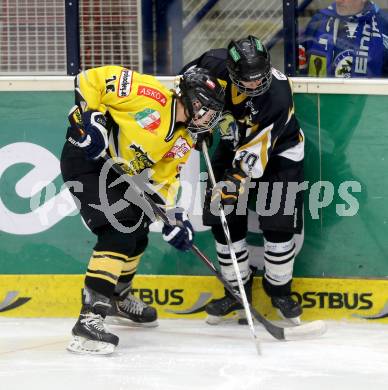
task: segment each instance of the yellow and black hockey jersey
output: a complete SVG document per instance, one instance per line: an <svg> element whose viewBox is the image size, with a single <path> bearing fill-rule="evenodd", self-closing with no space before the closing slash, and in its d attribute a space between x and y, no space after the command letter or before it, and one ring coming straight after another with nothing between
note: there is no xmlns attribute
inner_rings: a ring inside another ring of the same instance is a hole
<svg viewBox="0 0 388 390"><path fill-rule="evenodd" d="M125 160L127 172L132 175L138 174L147 168L151 168L151 181L156 192L162 199L166 205L174 205L179 185L179 173L182 166L187 160L192 147L193 141L183 125L175 122L177 101L172 92L163 85L153 76L141 74L119 66L106 66L90 69L79 74L76 79L76 89L77 103L83 111L92 110L97 110L106 115L108 119L109 143L109 152L112 157Z"/></svg>
<svg viewBox="0 0 388 390"><path fill-rule="evenodd" d="M231 82L226 65L227 49L213 49L206 52L200 57L186 65L182 71L194 66L208 69L212 75L227 82L225 94L225 111L230 112L234 118L238 121L240 137L234 159L234 164L240 167L247 174L254 178L260 178L263 174L268 161L271 156L279 155L294 161L301 161L304 157L304 135L295 116L291 86L288 78L278 70L272 67L272 82L269 90L262 95L250 97L238 91L237 87Z"/></svg>

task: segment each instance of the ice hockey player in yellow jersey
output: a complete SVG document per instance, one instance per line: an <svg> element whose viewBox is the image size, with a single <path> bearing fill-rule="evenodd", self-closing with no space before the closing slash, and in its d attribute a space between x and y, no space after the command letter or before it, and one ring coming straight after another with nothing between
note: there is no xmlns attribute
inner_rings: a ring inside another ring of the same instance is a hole
<svg viewBox="0 0 388 390"><path fill-rule="evenodd" d="M175 90L169 90L153 76L141 74L119 66L106 66L85 71L77 76L75 86L76 104L82 113L80 126L72 124L68 129L61 159L62 176L79 206L82 218L97 238L87 269L80 316L72 331L73 337L68 347L71 352L95 354L108 354L113 352L119 341L117 336L108 332L104 325L105 319L118 323L151 326L157 326L157 311L131 295L131 284L141 257L147 246L150 219L142 207L131 194L130 186L112 170L106 170L102 156L106 154L121 164L135 180L142 180L155 201L164 208L173 224L162 227L163 239L179 250L188 250L192 247L194 231L184 210L175 206L181 168L187 160L191 150L197 139L206 136L218 123L224 105L224 91L218 80L201 68L189 71L178 77Z"/></svg>

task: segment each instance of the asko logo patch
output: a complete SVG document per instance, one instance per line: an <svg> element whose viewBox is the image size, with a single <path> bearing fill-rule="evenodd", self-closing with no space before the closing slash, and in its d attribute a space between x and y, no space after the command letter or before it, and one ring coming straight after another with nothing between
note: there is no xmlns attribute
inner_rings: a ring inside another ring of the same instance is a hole
<svg viewBox="0 0 388 390"><path fill-rule="evenodd" d="M129 70L125 69L121 72L119 83L118 96L119 97L128 97L131 91L132 81L132 76L133 72Z"/></svg>
<svg viewBox="0 0 388 390"><path fill-rule="evenodd" d="M191 148L186 139L182 137L179 137L176 141L174 145L164 156L164 158L176 158L174 159L182 158L185 154L189 152Z"/></svg>
<svg viewBox="0 0 388 390"><path fill-rule="evenodd" d="M158 90L153 88L142 85L139 85L137 92L137 95L141 96L145 96L150 98L156 101L162 105L163 106L165 106L167 102L167 97Z"/></svg>

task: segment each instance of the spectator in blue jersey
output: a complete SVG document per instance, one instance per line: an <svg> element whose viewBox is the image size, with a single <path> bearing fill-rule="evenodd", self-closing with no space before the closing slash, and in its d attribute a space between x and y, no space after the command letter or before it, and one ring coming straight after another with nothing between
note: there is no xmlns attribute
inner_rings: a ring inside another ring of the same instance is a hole
<svg viewBox="0 0 388 390"><path fill-rule="evenodd" d="M300 74L315 77L388 77L388 15L382 12L374 2L367 0L337 0L326 8L317 12L308 24L302 37L299 49L299 64Z"/></svg>

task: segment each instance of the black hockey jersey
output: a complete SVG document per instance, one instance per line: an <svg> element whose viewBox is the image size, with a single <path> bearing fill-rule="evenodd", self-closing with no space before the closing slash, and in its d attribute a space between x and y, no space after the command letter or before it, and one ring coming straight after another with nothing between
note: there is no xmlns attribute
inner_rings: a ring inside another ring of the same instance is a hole
<svg viewBox="0 0 388 390"><path fill-rule="evenodd" d="M234 164L242 169L247 174L254 178L261 178L269 158L274 155L279 155L294 161L301 161L304 157L304 137L294 113L294 106L290 81L283 73L272 67L272 82L268 91L261 95L250 97L240 92L231 81L226 67L227 49L214 49L206 52L200 57L186 65L182 72L194 66L206 68L216 77L227 82L225 101L225 112L230 112L237 121L240 135L234 160Z"/></svg>

